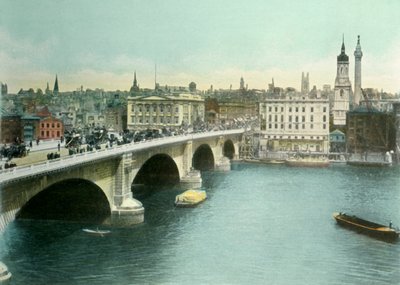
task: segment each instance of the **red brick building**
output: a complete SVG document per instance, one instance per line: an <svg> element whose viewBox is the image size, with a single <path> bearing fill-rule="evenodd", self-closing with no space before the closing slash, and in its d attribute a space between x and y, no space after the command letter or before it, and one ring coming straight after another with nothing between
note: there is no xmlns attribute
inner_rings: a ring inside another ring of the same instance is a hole
<svg viewBox="0 0 400 285"><path fill-rule="evenodd" d="M39 124L39 133L37 137L38 137L42 140L55 139L61 139L61 138L64 134L64 127L62 121L56 118L49 116L51 117L42 118Z"/></svg>

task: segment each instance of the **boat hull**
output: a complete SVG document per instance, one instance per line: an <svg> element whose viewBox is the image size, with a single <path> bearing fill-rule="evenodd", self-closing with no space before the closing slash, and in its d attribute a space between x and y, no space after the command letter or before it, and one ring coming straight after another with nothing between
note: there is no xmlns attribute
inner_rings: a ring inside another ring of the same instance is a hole
<svg viewBox="0 0 400 285"><path fill-rule="evenodd" d="M304 167L328 167L329 165L329 161L325 161L309 160L286 160L285 162L287 166Z"/></svg>
<svg viewBox="0 0 400 285"><path fill-rule="evenodd" d="M347 164L350 165L357 166L374 167L384 167L391 166L391 163L387 162L383 162L367 161L357 161L353 160L355 161L347 161Z"/></svg>
<svg viewBox="0 0 400 285"><path fill-rule="evenodd" d="M400 234L393 229L384 225L379 224L364 220L355 216L351 216L344 214L338 213L334 213L333 216L336 221L339 225L357 232L360 233L377 238L387 240L397 240Z"/></svg>

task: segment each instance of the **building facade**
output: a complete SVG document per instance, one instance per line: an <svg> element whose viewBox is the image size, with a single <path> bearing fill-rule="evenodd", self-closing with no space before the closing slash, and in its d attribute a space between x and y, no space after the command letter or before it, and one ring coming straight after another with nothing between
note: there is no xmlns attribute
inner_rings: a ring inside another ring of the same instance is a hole
<svg viewBox="0 0 400 285"><path fill-rule="evenodd" d="M381 112L375 109L364 106L359 106L359 107L347 113L347 122L348 122L346 138L347 150L350 153L356 153L360 154L367 153L379 153L383 154L387 151L396 150L396 145L395 116L394 112L388 113Z"/></svg>
<svg viewBox="0 0 400 285"><path fill-rule="evenodd" d="M22 133L21 122L21 116L17 115L9 114L2 114L0 117L0 135L1 143L4 144L17 143L21 142Z"/></svg>
<svg viewBox="0 0 400 285"><path fill-rule="evenodd" d="M346 55L345 50L344 40L343 39L341 50L341 54L337 56L337 73L335 81L334 94L334 99L332 112L333 114L333 124L336 126L342 126L346 125L346 114L350 109L350 100L352 97L352 92L351 83L349 77L349 57Z"/></svg>
<svg viewBox="0 0 400 285"><path fill-rule="evenodd" d="M63 136L64 136L64 129L62 121L56 118L52 117L47 117L42 119L41 118L39 125L39 134L38 138L42 140L59 139Z"/></svg>
<svg viewBox="0 0 400 285"><path fill-rule="evenodd" d="M199 95L184 93L183 94L173 95L156 95L132 97L127 97L127 127L129 130L146 129L156 129L164 127L178 127L182 125L192 125L199 120L204 121L205 108L204 99Z"/></svg>
<svg viewBox="0 0 400 285"><path fill-rule="evenodd" d="M328 98L318 98L294 93L274 98L268 98L260 104L261 134L266 145L261 147L273 152L281 151L290 152L290 151L327 153L329 150L329 102Z"/></svg>

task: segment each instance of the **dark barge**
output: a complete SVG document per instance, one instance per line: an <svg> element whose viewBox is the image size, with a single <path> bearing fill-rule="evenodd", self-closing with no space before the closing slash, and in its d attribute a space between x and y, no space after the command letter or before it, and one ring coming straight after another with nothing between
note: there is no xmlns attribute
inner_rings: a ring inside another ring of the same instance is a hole
<svg viewBox="0 0 400 285"><path fill-rule="evenodd" d="M369 221L365 220L353 215L348 215L344 213L334 213L333 216L336 221L340 225L345 227L367 235L378 238L388 240L396 240L399 236L399 232L392 228L391 225L387 226Z"/></svg>

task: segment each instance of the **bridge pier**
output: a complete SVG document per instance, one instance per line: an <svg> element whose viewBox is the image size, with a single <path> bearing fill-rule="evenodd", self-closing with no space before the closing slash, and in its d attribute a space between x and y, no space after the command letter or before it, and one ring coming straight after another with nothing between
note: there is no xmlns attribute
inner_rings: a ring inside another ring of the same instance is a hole
<svg viewBox="0 0 400 285"><path fill-rule="evenodd" d="M114 206L111 212L111 222L113 226L126 227L145 222L144 221L144 208L141 202L131 197L125 199L120 206Z"/></svg>
<svg viewBox="0 0 400 285"><path fill-rule="evenodd" d="M131 153L129 154L124 154L121 159L119 163L117 171L115 177L114 189L113 194L113 202L114 204L111 208L111 223L116 226L122 226L120 227L130 226L135 224L144 223L144 208L141 202L133 198L132 197L131 184L133 180L133 166L135 159L134 155Z"/></svg>

